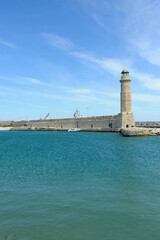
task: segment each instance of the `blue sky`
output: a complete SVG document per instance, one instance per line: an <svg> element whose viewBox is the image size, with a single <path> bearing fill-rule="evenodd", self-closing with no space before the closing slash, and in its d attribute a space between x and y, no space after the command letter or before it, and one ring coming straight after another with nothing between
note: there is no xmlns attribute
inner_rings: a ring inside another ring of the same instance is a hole
<svg viewBox="0 0 160 240"><path fill-rule="evenodd" d="M120 113L120 75L122 69L128 69L132 80L131 86L132 90L132 106L136 120L160 120L160 17L159 13L160 5L160 1L153 0L62 0L0 0L0 99L1 105L0 120L11 120L34 119L42 118L49 112L55 118L68 117L72 117L77 107L85 117L88 111L89 116L102 115L110 115Z"/></svg>

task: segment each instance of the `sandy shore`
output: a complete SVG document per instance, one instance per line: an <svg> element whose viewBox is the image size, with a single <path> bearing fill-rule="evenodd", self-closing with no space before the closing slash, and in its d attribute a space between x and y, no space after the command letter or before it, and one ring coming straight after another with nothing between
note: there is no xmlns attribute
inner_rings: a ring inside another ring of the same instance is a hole
<svg viewBox="0 0 160 240"><path fill-rule="evenodd" d="M8 131L13 127L0 127L0 131Z"/></svg>

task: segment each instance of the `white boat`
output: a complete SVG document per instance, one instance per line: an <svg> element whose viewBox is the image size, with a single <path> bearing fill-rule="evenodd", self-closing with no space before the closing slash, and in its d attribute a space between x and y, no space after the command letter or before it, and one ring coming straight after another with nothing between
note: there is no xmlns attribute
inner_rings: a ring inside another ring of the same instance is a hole
<svg viewBox="0 0 160 240"><path fill-rule="evenodd" d="M77 128L73 129L69 129L68 132L78 132L82 130L80 129Z"/></svg>

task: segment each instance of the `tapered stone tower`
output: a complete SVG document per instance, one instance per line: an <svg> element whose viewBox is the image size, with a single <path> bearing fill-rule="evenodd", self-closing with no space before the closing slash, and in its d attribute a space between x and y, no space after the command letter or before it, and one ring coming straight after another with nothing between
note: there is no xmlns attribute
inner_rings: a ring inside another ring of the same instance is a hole
<svg viewBox="0 0 160 240"><path fill-rule="evenodd" d="M132 112L131 101L131 90L130 85L131 81L128 70L127 71L126 69L121 72L121 81L120 79L121 85L121 122L122 128L134 127L135 126L135 122L134 115Z"/></svg>

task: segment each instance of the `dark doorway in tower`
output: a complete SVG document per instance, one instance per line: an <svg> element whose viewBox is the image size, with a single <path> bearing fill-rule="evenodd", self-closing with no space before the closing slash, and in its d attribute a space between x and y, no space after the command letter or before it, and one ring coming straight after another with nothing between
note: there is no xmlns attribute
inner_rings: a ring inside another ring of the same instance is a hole
<svg viewBox="0 0 160 240"><path fill-rule="evenodd" d="M91 128L93 128L93 124L91 124Z"/></svg>
<svg viewBox="0 0 160 240"><path fill-rule="evenodd" d="M129 128L129 125L127 123L126 128Z"/></svg>
<svg viewBox="0 0 160 240"><path fill-rule="evenodd" d="M112 128L112 123L109 123L109 127Z"/></svg>

